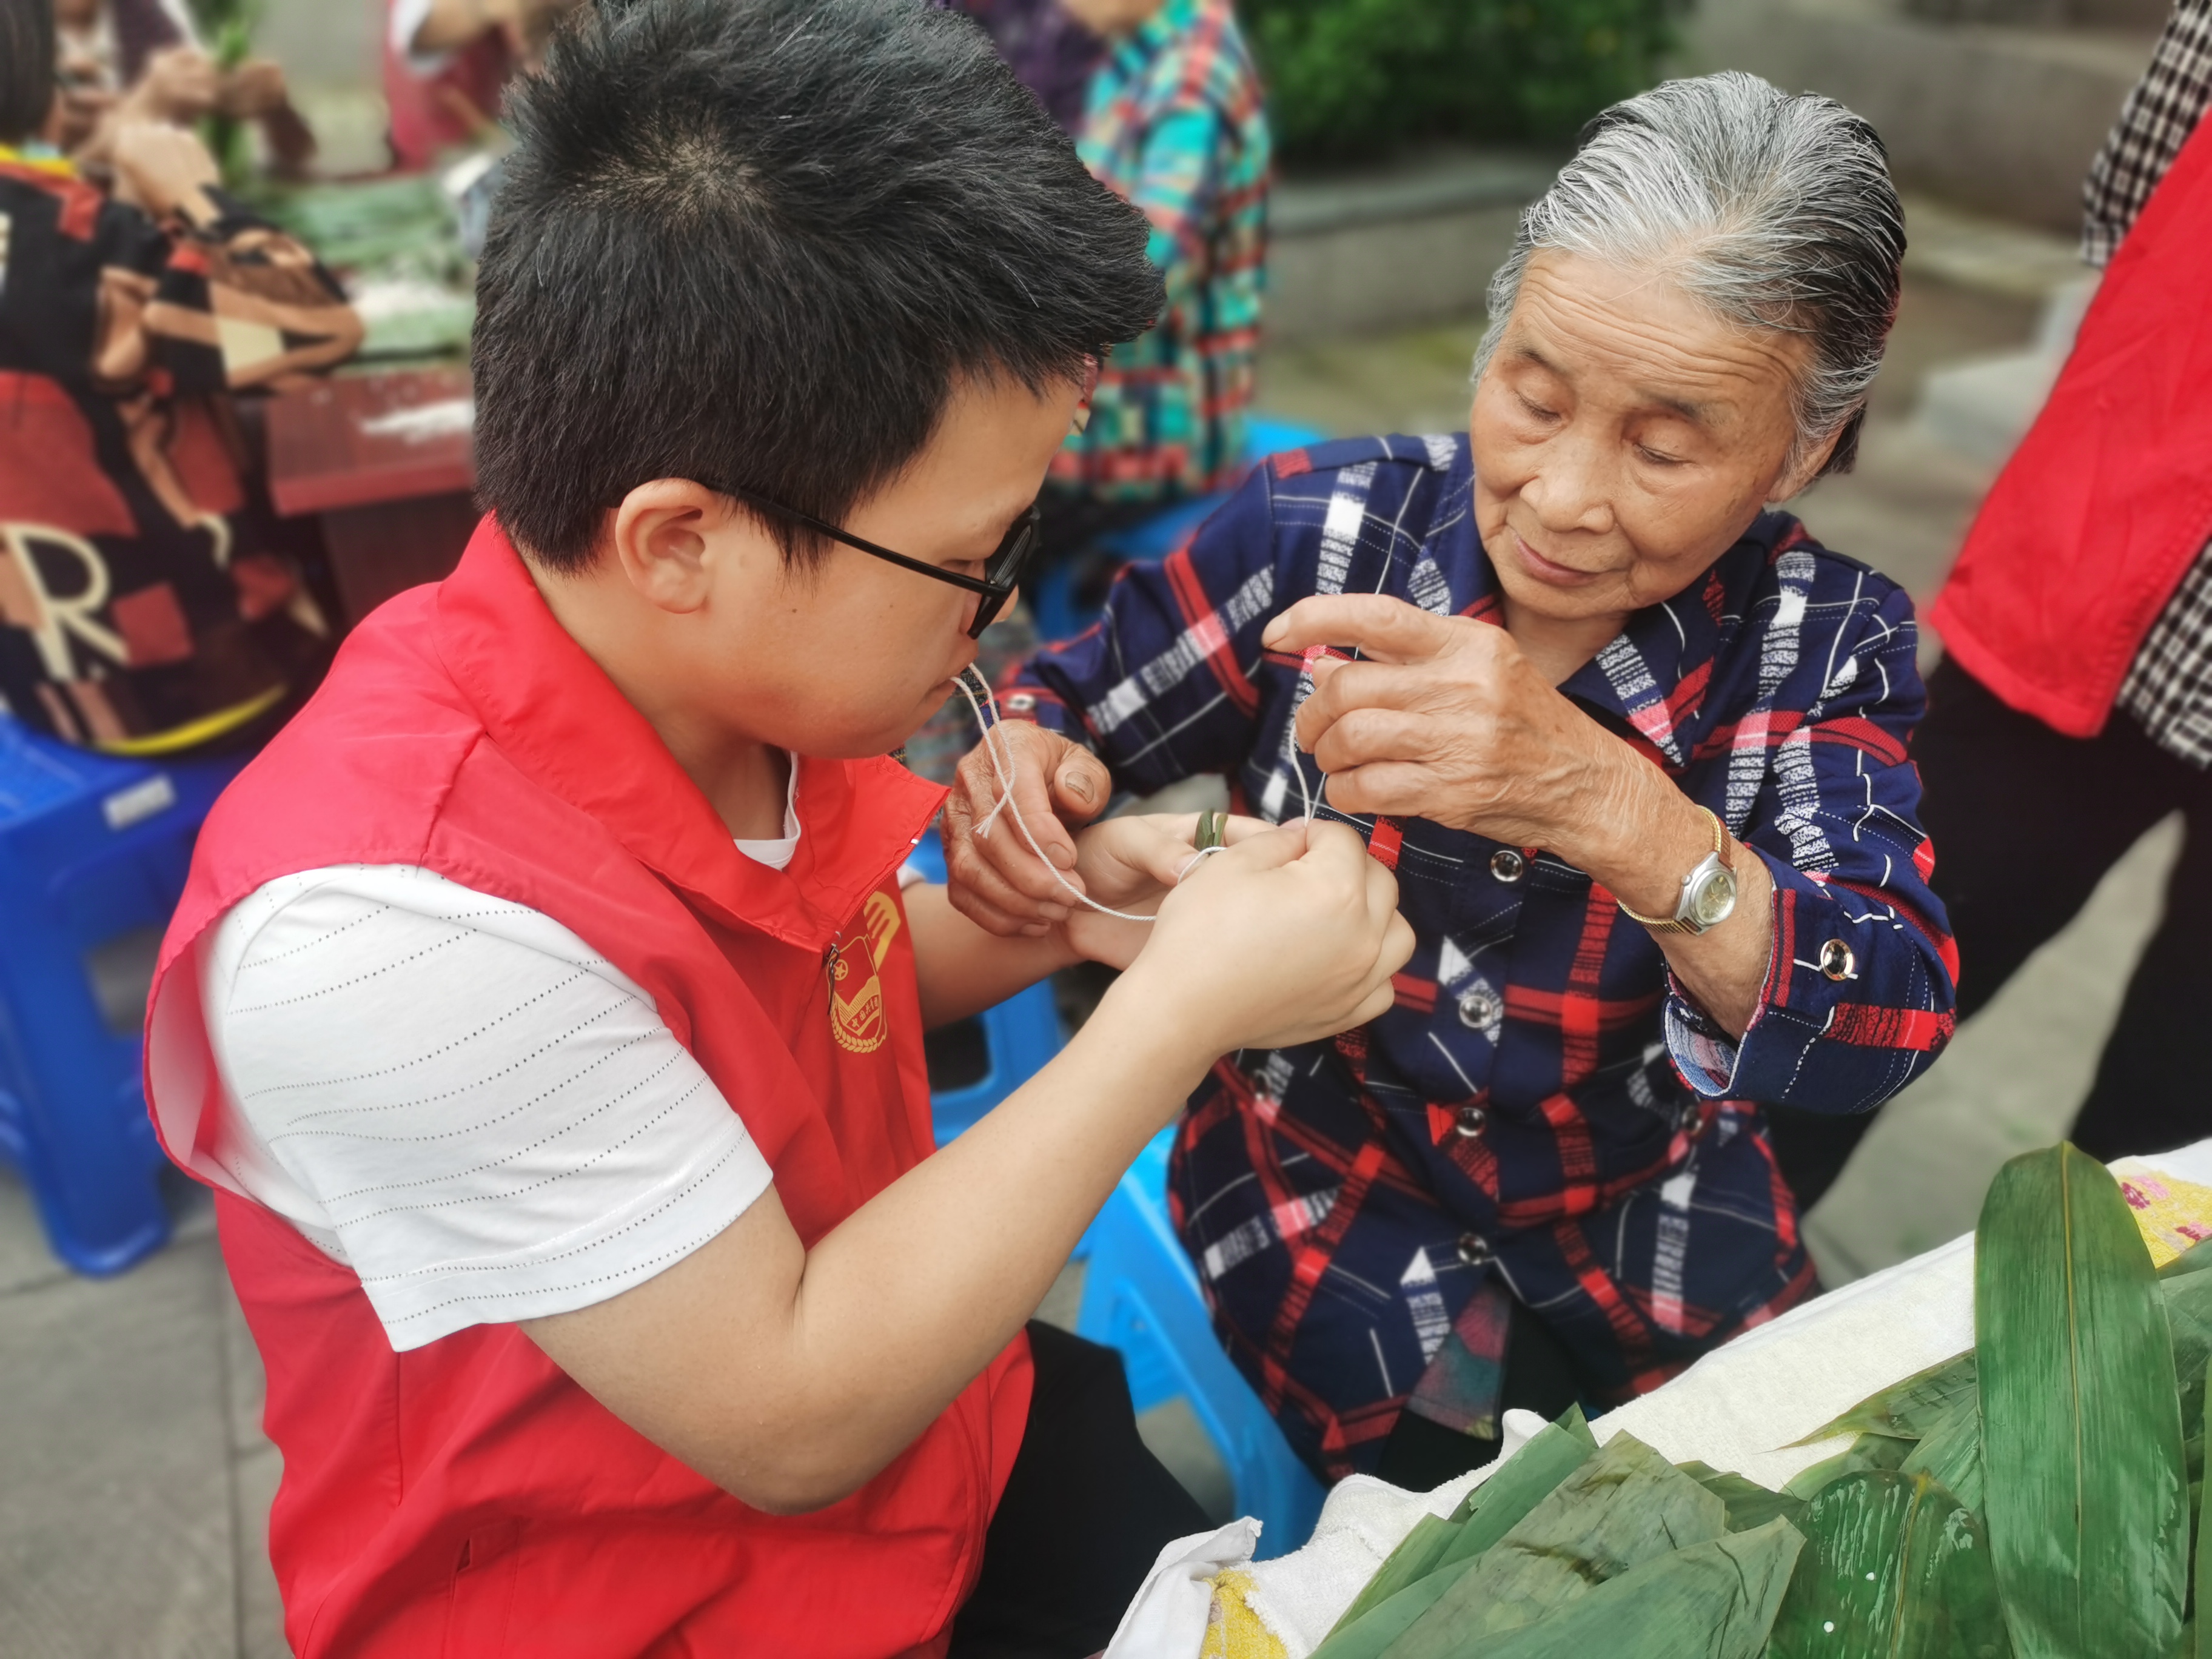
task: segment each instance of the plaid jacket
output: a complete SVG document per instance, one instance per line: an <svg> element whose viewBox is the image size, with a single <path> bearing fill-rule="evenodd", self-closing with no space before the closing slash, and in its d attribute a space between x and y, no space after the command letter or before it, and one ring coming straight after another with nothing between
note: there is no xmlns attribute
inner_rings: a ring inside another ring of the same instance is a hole
<svg viewBox="0 0 2212 1659"><path fill-rule="evenodd" d="M1408 1396L1468 1390L1437 1368L1486 1366L1492 1406L1503 1363L1502 1285L1547 1322L1611 1397L1650 1389L1730 1334L1802 1298L1814 1280L1755 1104L1770 1100L1833 1113L1868 1111L1923 1070L1952 1032L1954 963L1915 808L1920 789L1905 742L1923 707L1911 603L1896 584L1816 544L1792 517L1771 512L1680 596L1643 611L1562 690L1718 813L1773 872L1773 970L1749 1032L1735 1042L1672 985L1659 947L1591 879L1554 856L1414 819L1351 820L1395 871L1419 944L1389 1013L1335 1043L1225 1057L1191 1101L1176 1151L1170 1197L1225 1345L1310 1462L1333 1474L1370 1468ZM1273 819L1299 811L1290 722L1310 681L1297 658L1267 655L1257 642L1268 617L1310 592L1382 591L1437 613L1497 618L1497 584L1471 519L1472 465L1465 436L1344 441L1274 458L1173 557L1122 574L1100 626L1034 659L1009 685L1006 709L1081 738L1108 761L1121 787L1146 792L1198 773L1227 774L1243 804ZM1480 1431L1480 1411L1425 1413Z"/></svg>
<svg viewBox="0 0 2212 1659"><path fill-rule="evenodd" d="M1165 278L1166 307L1155 326L1138 340L1115 348L1103 366L1088 423L1056 459L1053 477L1100 497L1136 499L1209 491L1224 483L1241 458L1244 411L1251 400L1263 283L1271 146L1257 76L1227 0L1170 0L1117 47L1094 76L1077 149L1093 174L1145 211L1152 225L1149 254Z"/></svg>

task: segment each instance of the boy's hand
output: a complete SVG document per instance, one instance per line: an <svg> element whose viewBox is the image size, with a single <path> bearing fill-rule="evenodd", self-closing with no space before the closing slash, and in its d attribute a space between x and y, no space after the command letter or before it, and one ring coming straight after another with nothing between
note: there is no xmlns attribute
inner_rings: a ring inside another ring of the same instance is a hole
<svg viewBox="0 0 2212 1659"><path fill-rule="evenodd" d="M988 836L975 837L973 827L988 817L1002 794L989 752L981 744L962 760L945 813L944 836L951 902L960 913L999 936L1042 937L1078 908L1046 868L1012 816L1016 806L1048 859L1080 890L1086 888L1071 829L1085 824L1107 805L1111 781L1104 764L1078 744L1024 720L1006 720L999 726L1000 755L1011 769L1014 803L991 820Z"/></svg>
<svg viewBox="0 0 2212 1659"><path fill-rule="evenodd" d="M1073 876L1094 901L1126 914L1151 915L1185 874L1194 874L1200 813L1125 815L1090 827L1074 837L1078 860ZM1086 958L1125 969L1140 951L1155 925L1122 921L1071 902L1064 930L1069 945ZM1231 847L1270 829L1261 819L1226 815L1224 843Z"/></svg>
<svg viewBox="0 0 2212 1659"><path fill-rule="evenodd" d="M1242 838L1231 851L1207 859L1162 902L1151 939L1109 996L1146 1001L1148 1017L1185 1030L1199 1048L1215 1055L1248 1048L1281 1047L1328 1036L1380 1016L1394 1001L1392 977L1413 952L1413 932L1396 910L1397 888L1393 874L1370 857L1358 835L1340 824L1299 821Z"/></svg>

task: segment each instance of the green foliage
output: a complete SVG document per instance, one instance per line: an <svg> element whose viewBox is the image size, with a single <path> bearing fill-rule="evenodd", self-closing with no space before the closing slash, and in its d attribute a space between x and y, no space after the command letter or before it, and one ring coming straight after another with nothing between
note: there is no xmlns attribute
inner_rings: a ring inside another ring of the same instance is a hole
<svg viewBox="0 0 2212 1659"><path fill-rule="evenodd" d="M1239 15L1267 79L1276 142L1287 160L1324 162L1364 159L1424 138L1560 143L1599 110L1653 83L1657 59L1672 46L1678 0L1240 0Z"/></svg>

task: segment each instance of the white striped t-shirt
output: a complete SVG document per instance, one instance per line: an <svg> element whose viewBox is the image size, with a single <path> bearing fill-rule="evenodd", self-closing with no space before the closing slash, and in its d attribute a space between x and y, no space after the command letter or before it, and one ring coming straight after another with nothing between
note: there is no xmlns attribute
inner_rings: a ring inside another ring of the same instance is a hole
<svg viewBox="0 0 2212 1659"><path fill-rule="evenodd" d="M507 1322L586 1307L647 1279L720 1233L770 1185L770 1171L738 1114L665 1025L649 995L565 927L531 908L491 897L416 866L319 868L268 884L231 910L202 942L198 963L208 1034L229 1097L216 1146L241 1188L357 1274L396 1351L407 1351L473 1324ZM787 843L756 843L744 849L772 864L789 859Z"/></svg>

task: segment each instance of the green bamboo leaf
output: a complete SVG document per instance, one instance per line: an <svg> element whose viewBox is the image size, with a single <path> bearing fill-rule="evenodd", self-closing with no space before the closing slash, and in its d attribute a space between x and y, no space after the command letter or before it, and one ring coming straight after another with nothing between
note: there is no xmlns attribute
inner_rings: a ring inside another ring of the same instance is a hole
<svg viewBox="0 0 2212 1659"><path fill-rule="evenodd" d="M1535 1621L1640 1565L1686 1546L1728 1536L1723 1502L1632 1436L1619 1435L1572 1473L1480 1558L1389 1650L1395 1659L1447 1659L1476 1638L1493 1638Z"/></svg>
<svg viewBox="0 0 2212 1659"><path fill-rule="evenodd" d="M2190 1639L2181 1650L2199 1659L2212 1659L2212 1643L2201 1639L2209 1596L2212 1598L2212 1553L2206 1550L2204 1541L2207 1528L2202 1486L2194 1510L2197 1522L2192 1547L2195 1552L2193 1559L2194 1622L2189 1632ZM2200 1415L2198 1437L2202 1441L2210 1425Z"/></svg>
<svg viewBox="0 0 2212 1659"><path fill-rule="evenodd" d="M1474 1564L1470 1560L1445 1565L1369 1609L1354 1621L1340 1622L1309 1659L1376 1659L1437 1601Z"/></svg>
<svg viewBox="0 0 2212 1659"><path fill-rule="evenodd" d="M1872 1433L1896 1438L1917 1439L1925 1431L1925 1426L1962 1394L1972 1394L1978 1385L1975 1354L1970 1350L1880 1390L1790 1445L1807 1446L1845 1432Z"/></svg>
<svg viewBox="0 0 2212 1659"><path fill-rule="evenodd" d="M1349 1628L1369 1612L1428 1576L1437 1566L1446 1547L1455 1539L1461 1528L1458 1522L1424 1514L1389 1557L1332 1628L1331 1636Z"/></svg>
<svg viewBox="0 0 2212 1659"><path fill-rule="evenodd" d="M1538 1621L1494 1639L1468 1632L1458 1645L1437 1650L1449 1659L1755 1659L1764 1648L1802 1545L1801 1535L1785 1521L1777 1520L1753 1532L1731 1534L1650 1559ZM1384 1659L1404 1659L1410 1650L1402 1644L1385 1650Z"/></svg>
<svg viewBox="0 0 2212 1659"><path fill-rule="evenodd" d="M2162 1281L2190 1275L2212 1267L2212 1239L2194 1244L2190 1249L2158 1269L2158 1276Z"/></svg>
<svg viewBox="0 0 2212 1659"><path fill-rule="evenodd" d="M1419 1522L1330 1629L1330 1640L1441 1568L1462 1568L1511 1528L1595 1450L1595 1443L1579 1406L1571 1406L1553 1424L1547 1425L1463 1498L1450 1517L1438 1524L1451 1529L1432 1552L1438 1533Z"/></svg>
<svg viewBox="0 0 2212 1659"><path fill-rule="evenodd" d="M1842 1452L1806 1469L1787 1482L1784 1490L1789 1495L1808 1501L1832 1481L1849 1474L1879 1469L1896 1469L1910 1456L1917 1443L1915 1440L1871 1433L1862 1433L1856 1440Z"/></svg>
<svg viewBox="0 0 2212 1659"><path fill-rule="evenodd" d="M1773 1627L1766 1659L2006 1659L2009 1650L1986 1540L1971 1512L1925 1476L1878 1470L1851 1475L1832 1484L1812 1501L1797 1524L1808 1541Z"/></svg>
<svg viewBox="0 0 2212 1659"><path fill-rule="evenodd" d="M1982 1439L1978 1394L1971 1394L1954 1401L1941 1419L1932 1423L1900 1466L1901 1473L1927 1475L1966 1508L1979 1513L1985 1494L1982 1462Z"/></svg>
<svg viewBox="0 0 2212 1659"><path fill-rule="evenodd" d="M2021 1659L2141 1659L2176 1650L2189 1573L2185 1462L2172 1340L2157 1279L2132 1218L2109 1172L2069 1144L2014 1159L2000 1171L1985 1200L1977 1236L1975 1301L1985 1522L2014 1649Z"/></svg>
<svg viewBox="0 0 2212 1659"><path fill-rule="evenodd" d="M1457 1516L1465 1522L1440 1559L1439 1566L1475 1558L1493 1546L1596 1453L1595 1441L1578 1407L1571 1407L1560 1419L1540 1431L1464 1501Z"/></svg>
<svg viewBox="0 0 2212 1659"><path fill-rule="evenodd" d="M2206 1388L2208 1361L2212 1361L2212 1273L2202 1271L2203 1266L2212 1266L2212 1255L2187 1273L2172 1274L2170 1270L2205 1255L2206 1247L2202 1245L2169 1265L2169 1273L2159 1284L2172 1338L2183 1424L2195 1426L2202 1420Z"/></svg>
<svg viewBox="0 0 2212 1659"><path fill-rule="evenodd" d="M1734 1472L1720 1471L1698 1462L1677 1465L1724 1502L1729 1532L1751 1531L1778 1517L1794 1521L1805 1507L1805 1502L1785 1492L1777 1492Z"/></svg>

